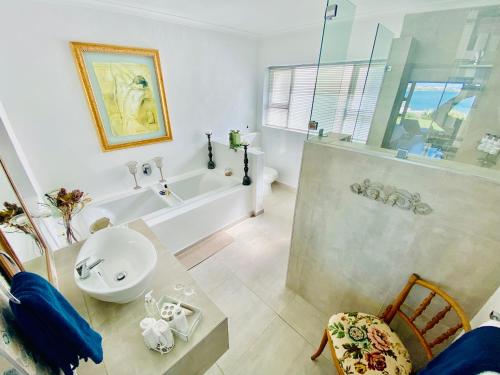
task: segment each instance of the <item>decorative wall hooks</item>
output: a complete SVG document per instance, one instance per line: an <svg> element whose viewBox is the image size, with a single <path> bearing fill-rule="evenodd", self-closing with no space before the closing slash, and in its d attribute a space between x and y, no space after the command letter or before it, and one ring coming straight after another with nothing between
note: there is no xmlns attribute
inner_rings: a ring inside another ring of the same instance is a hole
<svg viewBox="0 0 500 375"><path fill-rule="evenodd" d="M423 203L419 193L413 193L391 186L384 186L382 183L372 182L369 179L365 179L362 184L356 183L350 185L351 191L356 194L361 195L373 200L379 201L385 204L398 207L402 209L411 211L415 214L420 215L429 215L433 210L427 203Z"/></svg>

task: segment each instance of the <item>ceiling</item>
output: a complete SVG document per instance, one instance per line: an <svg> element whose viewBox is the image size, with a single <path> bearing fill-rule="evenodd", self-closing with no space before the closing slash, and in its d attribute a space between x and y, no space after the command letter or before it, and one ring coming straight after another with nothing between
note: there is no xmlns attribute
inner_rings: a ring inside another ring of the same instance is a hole
<svg viewBox="0 0 500 375"><path fill-rule="evenodd" d="M326 0L64 0L64 3L72 2L76 4L164 19L176 22L193 24L218 29L246 34L257 37L284 32L321 24ZM500 0L349 0L356 5L356 15L360 17L368 16L385 15L393 13L411 13L431 10L496 4L500 4ZM341 6L346 0L333 0Z"/></svg>

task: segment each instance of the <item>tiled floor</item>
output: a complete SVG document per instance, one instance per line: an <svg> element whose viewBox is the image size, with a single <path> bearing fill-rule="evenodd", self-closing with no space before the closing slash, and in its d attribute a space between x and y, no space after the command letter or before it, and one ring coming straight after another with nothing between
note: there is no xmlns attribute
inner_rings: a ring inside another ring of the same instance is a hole
<svg viewBox="0 0 500 375"><path fill-rule="evenodd" d="M295 194L276 186L273 194L266 198L264 214L244 221L227 231L236 239L232 244L194 268L190 272L204 290L229 318L230 348L206 374L211 375L231 374L253 375L280 375L335 374L327 349L315 363L309 358L317 346L328 317L318 311L299 296L286 288L285 284L295 199Z"/></svg>

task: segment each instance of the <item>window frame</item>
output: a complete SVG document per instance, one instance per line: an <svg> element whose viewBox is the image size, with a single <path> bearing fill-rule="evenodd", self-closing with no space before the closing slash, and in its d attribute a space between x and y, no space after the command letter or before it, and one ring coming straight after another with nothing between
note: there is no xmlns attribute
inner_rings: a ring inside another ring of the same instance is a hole
<svg viewBox="0 0 500 375"><path fill-rule="evenodd" d="M307 134L307 130L303 130L296 128L292 128L288 126L289 123L290 105L292 94L294 81L295 71L296 67L315 66L315 64L303 64L301 65L273 66L269 66L266 70L267 72L266 76L267 84L265 88L265 101L263 115L263 121L262 126L273 129L285 130L287 131ZM272 105L270 101L271 95L271 78L270 74L272 70L290 70L290 84L288 96L288 100L286 105L276 104ZM280 109L284 109L287 111L286 120L286 126L282 126L272 125L267 123L267 112L270 108Z"/></svg>
<svg viewBox="0 0 500 375"><path fill-rule="evenodd" d="M297 133L305 134L309 133L307 128L301 128L290 126L290 104L293 96L296 70L302 68L315 68L316 72L314 78L314 90L312 96L311 114L312 113L316 86L316 81L319 68L317 64L299 64L295 65L269 66L266 70L266 84L264 90L265 98L263 102L262 126L267 128L276 129ZM365 60L354 60L320 65L323 66L340 66L344 69L347 67L352 67L352 70L348 85L347 98L343 107L342 105L342 123L344 122L350 110L351 101L359 94L362 100L364 93L364 87L361 93L357 92L355 83L360 79L360 71L362 67L366 67L366 75L364 76L365 84L372 65L375 64L379 65L381 64L385 67L385 62ZM271 72L279 69L286 70L290 70L291 73L288 100L287 104L275 104L271 103L271 97L272 83ZM268 110L273 109L287 110L285 126L281 126L268 124ZM342 86L334 89L341 90ZM356 70L356 75L353 74Z"/></svg>

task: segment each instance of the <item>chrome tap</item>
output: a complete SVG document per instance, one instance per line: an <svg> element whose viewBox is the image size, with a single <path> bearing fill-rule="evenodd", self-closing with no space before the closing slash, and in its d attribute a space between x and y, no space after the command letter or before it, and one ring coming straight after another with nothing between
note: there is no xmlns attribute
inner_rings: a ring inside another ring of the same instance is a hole
<svg viewBox="0 0 500 375"><path fill-rule="evenodd" d="M90 270L92 269L104 261L102 258L98 259L92 263L91 264L87 264L87 263L90 258L85 258L76 264L75 269L79 275L80 279L85 279L89 277L90 275Z"/></svg>

